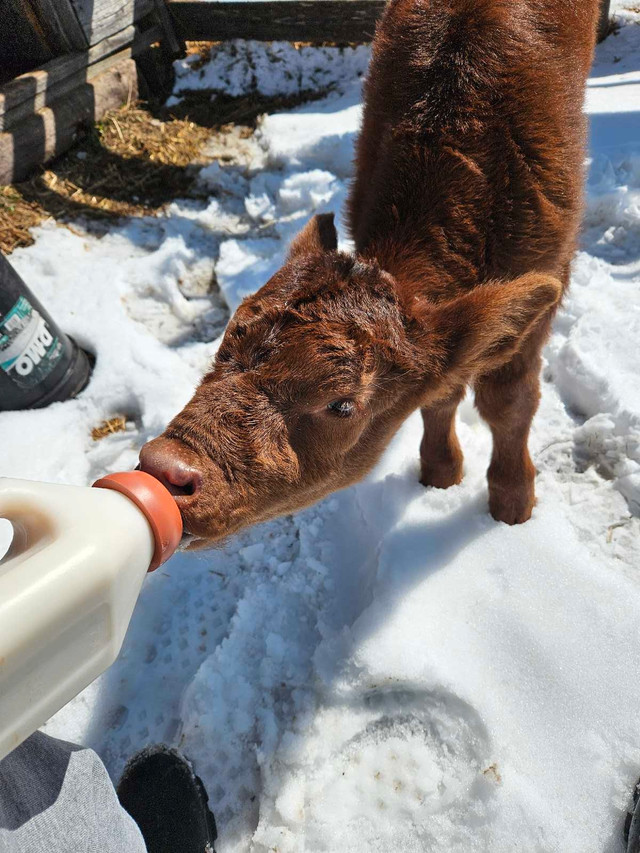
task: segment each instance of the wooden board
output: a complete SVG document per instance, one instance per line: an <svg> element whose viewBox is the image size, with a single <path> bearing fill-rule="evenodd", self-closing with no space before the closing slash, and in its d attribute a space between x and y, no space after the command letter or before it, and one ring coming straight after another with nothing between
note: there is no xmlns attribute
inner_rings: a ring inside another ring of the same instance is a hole
<svg viewBox="0 0 640 853"><path fill-rule="evenodd" d="M154 9L156 18L163 31L163 46L168 55L173 57L184 56L184 44L182 40L178 38L173 25L173 20L167 8L166 0L154 0Z"/></svg>
<svg viewBox="0 0 640 853"><path fill-rule="evenodd" d="M90 67L102 61L133 43L135 32L134 26L130 26L86 51L76 52L62 56L47 63L36 70L22 75L0 87L0 131L6 130L23 120L27 116L57 99L65 91L70 91L82 82L82 76L88 77ZM92 77L109 66L104 66L91 72Z"/></svg>
<svg viewBox="0 0 640 853"><path fill-rule="evenodd" d="M0 83L12 79L15 75L48 61L54 56L54 52L47 42L46 34L35 17L28 14L18 4L8 3L2 10L2 44L0 60Z"/></svg>
<svg viewBox="0 0 640 853"><path fill-rule="evenodd" d="M0 133L0 184L6 184L22 180L37 166L64 152L88 126L101 118L106 111L137 97L137 71L134 59L122 58L113 66L39 111L8 132Z"/></svg>
<svg viewBox="0 0 640 853"><path fill-rule="evenodd" d="M321 42L330 41L341 43L371 41L375 32L375 25L386 4L384 0L252 0L248 2L199 2L195 0L174 0L168 4L179 35L186 40L219 41L240 38L268 41L277 40Z"/></svg>
<svg viewBox="0 0 640 853"><path fill-rule="evenodd" d="M86 48L89 43L79 22L70 0L18 0L16 1L26 9L30 7L31 13L37 16L43 29L47 32L47 38L56 55L63 53Z"/></svg>
<svg viewBox="0 0 640 853"><path fill-rule="evenodd" d="M69 0L8 0L0 5L0 10L2 15L0 59L0 82L4 82L17 74L27 71L60 54L86 48L88 44L73 8Z"/></svg>
<svg viewBox="0 0 640 853"><path fill-rule="evenodd" d="M74 9L89 45L94 45L126 27L135 23L154 10L154 0L69 0Z"/></svg>

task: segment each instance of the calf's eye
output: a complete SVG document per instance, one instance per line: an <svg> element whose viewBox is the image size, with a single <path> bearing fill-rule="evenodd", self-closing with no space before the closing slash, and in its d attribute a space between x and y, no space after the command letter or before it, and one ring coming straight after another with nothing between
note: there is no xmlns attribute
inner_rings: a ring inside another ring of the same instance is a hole
<svg viewBox="0 0 640 853"><path fill-rule="evenodd" d="M342 400L337 400L329 403L327 407L330 412L340 417L348 417L354 412L355 408L354 401L344 399Z"/></svg>

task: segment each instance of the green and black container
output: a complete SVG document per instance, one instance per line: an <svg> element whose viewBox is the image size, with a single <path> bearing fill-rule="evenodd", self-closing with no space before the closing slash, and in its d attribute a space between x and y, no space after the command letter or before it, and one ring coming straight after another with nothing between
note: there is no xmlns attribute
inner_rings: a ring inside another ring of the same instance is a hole
<svg viewBox="0 0 640 853"><path fill-rule="evenodd" d="M91 367L87 354L68 336L63 333L27 287L6 258L0 253L0 411L37 408L75 396L86 386L90 377Z"/></svg>

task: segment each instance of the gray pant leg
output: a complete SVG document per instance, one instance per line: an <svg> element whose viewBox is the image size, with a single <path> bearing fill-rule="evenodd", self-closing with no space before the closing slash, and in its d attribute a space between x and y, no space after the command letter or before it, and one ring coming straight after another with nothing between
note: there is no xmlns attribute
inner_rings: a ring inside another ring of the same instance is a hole
<svg viewBox="0 0 640 853"><path fill-rule="evenodd" d="M104 765L93 751L36 732L0 762L0 853L130 853L147 853L144 841L135 823L121 807Z"/></svg>

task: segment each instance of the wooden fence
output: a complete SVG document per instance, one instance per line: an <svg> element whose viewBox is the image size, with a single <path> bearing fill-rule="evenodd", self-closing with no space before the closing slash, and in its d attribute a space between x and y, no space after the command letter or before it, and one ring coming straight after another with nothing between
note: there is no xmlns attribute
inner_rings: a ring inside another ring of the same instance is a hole
<svg viewBox="0 0 640 853"><path fill-rule="evenodd" d="M154 67L149 58L151 44L160 44L167 67L182 50L164 0L9 0L3 31L0 63L0 185L21 180L34 168L66 150L84 130L111 108L138 97L138 67L142 64L153 83Z"/></svg>
<svg viewBox="0 0 640 853"><path fill-rule="evenodd" d="M137 97L140 69L149 89L162 88L162 64L150 58L152 45L159 45L159 52L168 69L172 59L181 54L185 40L217 41L238 38L348 43L371 40L385 0L268 0L264 2L167 2L163 0L8 0L0 57L0 185L24 179L34 168L66 150L87 125L99 119L106 110Z"/></svg>
<svg viewBox="0 0 640 853"><path fill-rule="evenodd" d="M222 2L205 2L178 0L170 0L169 7L178 32L185 40L219 41L239 38L269 41L273 40L346 43L366 42L372 40L377 19L386 5L386 0L258 0Z"/></svg>
<svg viewBox="0 0 640 853"><path fill-rule="evenodd" d="M184 41L220 41L234 38L344 43L368 42L373 38L376 22L385 6L385 0L231 0L227 2L195 0L6 0L3 10L3 30L0 51L0 184L21 180L36 166L54 157L70 146L84 127L98 119L107 110L137 96L140 70L149 89L159 89L170 77L171 60L182 53ZM601 38L608 29L609 0L602 0ZM161 64L152 59L152 54L161 56Z"/></svg>

